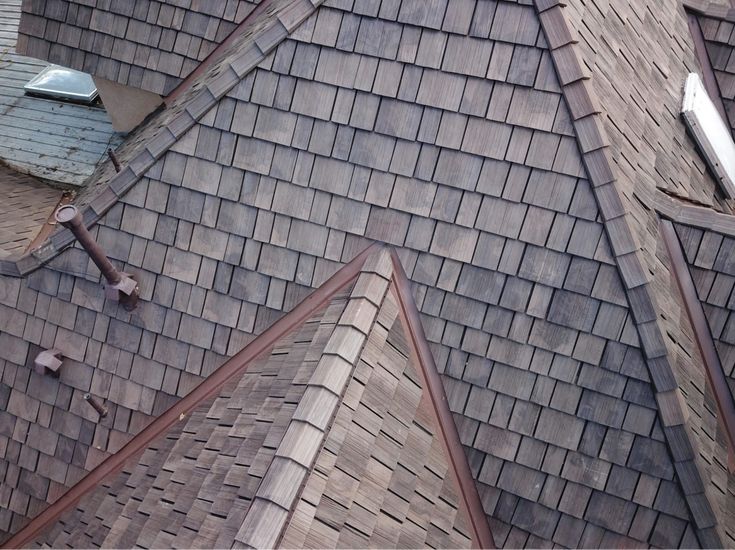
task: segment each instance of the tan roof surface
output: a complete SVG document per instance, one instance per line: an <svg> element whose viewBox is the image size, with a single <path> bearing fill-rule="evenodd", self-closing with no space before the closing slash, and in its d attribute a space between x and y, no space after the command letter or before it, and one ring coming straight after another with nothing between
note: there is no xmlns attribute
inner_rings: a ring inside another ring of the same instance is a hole
<svg viewBox="0 0 735 550"><path fill-rule="evenodd" d="M63 193L44 184L27 175L20 174L0 164L0 258L20 257L26 250L52 215L55 208L61 199Z"/></svg>
<svg viewBox="0 0 735 550"><path fill-rule="evenodd" d="M250 365L242 376L227 383L216 396L201 404L172 428L165 436L153 441L143 453L132 458L120 473L106 480L59 520L57 524L36 540L36 545L57 547L230 547L264 476L273 463L276 450L293 417L294 413L347 301L349 287L297 330L280 339L268 353Z"/></svg>
<svg viewBox="0 0 735 550"><path fill-rule="evenodd" d="M441 438L439 426L415 356L410 347L394 293L389 291L385 299L329 432L281 543L285 548L468 548L472 543L472 533L465 508Z"/></svg>

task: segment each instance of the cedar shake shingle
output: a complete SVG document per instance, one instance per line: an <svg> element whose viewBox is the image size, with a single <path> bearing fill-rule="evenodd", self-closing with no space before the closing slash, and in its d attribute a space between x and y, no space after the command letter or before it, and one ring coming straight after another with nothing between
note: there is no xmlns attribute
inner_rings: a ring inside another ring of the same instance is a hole
<svg viewBox="0 0 735 550"><path fill-rule="evenodd" d="M204 98L189 106L194 129L148 174L148 194L130 191L130 205L160 213L151 242L147 223L137 228L124 210L112 211L101 221L102 238L119 260L145 268L152 301L170 313L146 319L139 348L178 376L144 376L140 360L127 351L104 349L105 367L118 373L111 404L136 405L133 415L152 410L158 384L168 393L185 393L222 360L268 326L373 239L393 243L413 281L417 303L464 444L485 487L485 506L502 544L621 542L593 512L583 520L590 487L653 507L644 487L630 496L632 479L650 470L633 440L664 437L653 419L654 399L641 349L629 303L601 221L593 188L606 168L589 161L593 180L584 179L570 116L550 73L550 54L532 6L460 1L439 2L433 11L415 2L401 5L325 6L300 28L208 114ZM369 497L379 493L372 485L352 490L356 478L335 473L331 486L316 476L306 485L310 504L294 510L293 521L308 527L310 516L329 520L289 535L293 545L359 541L369 531L385 546L404 539L443 540L458 515L442 496L433 526L429 509L440 490L441 463L432 462L431 475L419 476L420 498L411 486L400 488L405 498L383 498L384 512ZM426 450L424 433L401 434L396 418L412 409L415 396L393 397L416 381L386 384L364 364L346 398L356 419L334 424L328 453L319 456L321 473L342 461L335 471L366 472L382 483L396 458L396 437L412 441L404 461L419 473ZM148 530L144 538L173 545L194 544L191 537L230 533L233 526L216 513L207 518L201 533L178 529L178 541ZM51 293L72 292L68 274L62 280L36 284ZM397 540L391 533L396 518L409 519L414 531ZM224 490L211 509L229 511L237 501ZM98 324L83 312L74 327L86 334ZM213 452L223 451L221 430L214 429L207 443ZM266 476L269 458L261 453L252 471ZM619 535L652 537L643 518L639 528ZM161 199L179 194L184 178L192 201ZM263 46L284 33L279 25L258 41ZM629 261L624 282L636 281L641 272ZM49 305L34 299L30 312L43 317ZM363 456L371 438L380 466ZM344 503L352 493L360 504L351 517ZM38 333L52 342L62 322ZM91 362L101 346L94 341L82 359ZM200 17L186 24L211 37ZM728 286L721 283L711 297L720 304ZM382 290L363 289L374 303L382 300ZM256 503L284 496L276 491L254 499ZM123 415L116 424L117 434L129 428ZM603 485L612 464L619 476ZM391 437L379 440L381 421ZM460 27L473 38L451 34ZM184 51L198 41L181 40ZM428 427L425 410L417 422ZM210 168L218 186L205 178ZM161 268L168 276L153 282ZM156 267L156 248L164 261Z"/></svg>

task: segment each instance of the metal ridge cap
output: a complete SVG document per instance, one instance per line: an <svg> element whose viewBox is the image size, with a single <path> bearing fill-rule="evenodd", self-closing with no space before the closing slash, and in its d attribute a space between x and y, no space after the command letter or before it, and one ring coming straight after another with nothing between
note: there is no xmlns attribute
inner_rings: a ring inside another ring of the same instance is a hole
<svg viewBox="0 0 735 550"><path fill-rule="evenodd" d="M495 548L494 540L462 445L432 354L424 334L419 312L411 294L410 283L395 249L391 248L391 257L393 265L392 283L391 288L395 291L400 307L400 314L408 333L410 344L416 354L421 372L426 382L426 386L434 412L437 416L439 431L453 470L456 476L462 499L467 509L472 530L474 534L474 546L480 548Z"/></svg>

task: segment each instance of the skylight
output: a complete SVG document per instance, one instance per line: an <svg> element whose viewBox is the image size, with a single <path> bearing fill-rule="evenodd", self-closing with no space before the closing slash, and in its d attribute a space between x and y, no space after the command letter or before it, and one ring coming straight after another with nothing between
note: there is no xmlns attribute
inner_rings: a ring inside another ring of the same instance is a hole
<svg viewBox="0 0 735 550"><path fill-rule="evenodd" d="M97 98L97 89L90 75L82 72L55 65L49 65L24 86L25 92L34 95L56 99L66 100L90 104Z"/></svg>
<svg viewBox="0 0 735 550"><path fill-rule="evenodd" d="M723 190L728 198L735 198L735 147L730 130L707 93L698 74L692 73L688 76L685 86L682 114L686 124L701 150L702 154L712 171L716 176Z"/></svg>

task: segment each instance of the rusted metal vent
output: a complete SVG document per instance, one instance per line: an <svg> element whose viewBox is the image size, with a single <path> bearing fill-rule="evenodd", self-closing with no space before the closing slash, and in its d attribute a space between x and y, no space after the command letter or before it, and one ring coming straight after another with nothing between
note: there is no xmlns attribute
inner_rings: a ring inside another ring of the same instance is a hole
<svg viewBox="0 0 735 550"><path fill-rule="evenodd" d="M59 207L55 213L55 218L58 223L70 230L100 270L106 280L105 289L106 298L120 302L126 310L131 311L137 306L139 295L139 289L138 284L131 275L117 270L110 261L84 225L81 214L75 206L70 204Z"/></svg>
<svg viewBox="0 0 735 550"><path fill-rule="evenodd" d="M85 401L87 401L95 410L99 415L101 419L107 416L108 412L107 408L96 400L90 393L86 393L83 397Z"/></svg>

